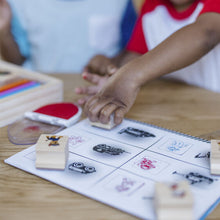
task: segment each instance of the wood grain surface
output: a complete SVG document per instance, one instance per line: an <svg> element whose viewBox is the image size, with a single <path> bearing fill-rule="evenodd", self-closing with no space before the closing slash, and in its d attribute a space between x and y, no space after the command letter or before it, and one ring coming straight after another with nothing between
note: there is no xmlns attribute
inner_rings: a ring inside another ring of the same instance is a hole
<svg viewBox="0 0 220 220"><path fill-rule="evenodd" d="M123 212L66 189L40 178L10 166L4 163L5 159L22 150L30 146L14 145L8 141L7 134L7 127L0 128L0 220L21 219L45 219L50 220L63 219L67 220L74 219L92 219L127 220L136 218ZM210 137L211 135L220 137L220 112L220 94L214 93L198 88L179 83L162 80L158 80L148 84L147 86L143 87L139 94L135 104L126 117L137 120L153 124L195 136ZM53 74L64 81L64 100L70 102L75 102L78 97L74 92L74 88L79 85L85 84L79 74ZM208 217L209 220L220 219L220 204Z"/></svg>

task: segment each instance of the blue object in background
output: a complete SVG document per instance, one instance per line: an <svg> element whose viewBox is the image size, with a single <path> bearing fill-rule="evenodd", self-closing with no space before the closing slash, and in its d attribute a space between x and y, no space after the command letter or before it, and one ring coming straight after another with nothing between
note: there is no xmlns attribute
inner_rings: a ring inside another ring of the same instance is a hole
<svg viewBox="0 0 220 220"><path fill-rule="evenodd" d="M121 26L121 48L125 48L130 38L133 31L133 29L135 25L137 17L137 13L134 7L132 0L129 0L125 10L125 12L122 19Z"/></svg>

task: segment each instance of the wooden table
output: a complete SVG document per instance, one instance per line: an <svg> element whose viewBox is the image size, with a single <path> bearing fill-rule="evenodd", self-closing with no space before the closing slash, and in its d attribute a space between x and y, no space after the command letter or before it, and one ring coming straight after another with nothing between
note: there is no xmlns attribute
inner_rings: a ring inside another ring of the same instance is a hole
<svg viewBox="0 0 220 220"><path fill-rule="evenodd" d="M50 220L63 219L67 220L74 219L108 219L127 220L136 218L127 214L66 189L33 175L7 165L3 161L14 154L28 147L29 146L22 146L14 145L8 141L7 134L7 126L0 129L0 220L17 219L45 219ZM193 87L178 83L161 80L157 80L147 85L141 90L134 106L126 117L142 121L196 136L220 138L220 94L213 93L199 88ZM74 93L74 89L77 85L81 85L84 83L80 75L57 74L56 76L64 81L64 100L71 102L77 101L77 97ZM209 216L207 219L220 219L220 204Z"/></svg>

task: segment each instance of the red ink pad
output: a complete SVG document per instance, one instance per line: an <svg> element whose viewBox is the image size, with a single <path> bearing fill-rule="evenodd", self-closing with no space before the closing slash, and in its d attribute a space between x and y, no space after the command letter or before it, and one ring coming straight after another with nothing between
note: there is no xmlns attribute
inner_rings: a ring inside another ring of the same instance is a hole
<svg viewBox="0 0 220 220"><path fill-rule="evenodd" d="M72 103L53 103L55 104L50 104L39 108L31 112L27 112L25 113L25 117L35 121L39 121L54 125L69 127L78 121L81 115L82 111L81 107L77 106Z"/></svg>

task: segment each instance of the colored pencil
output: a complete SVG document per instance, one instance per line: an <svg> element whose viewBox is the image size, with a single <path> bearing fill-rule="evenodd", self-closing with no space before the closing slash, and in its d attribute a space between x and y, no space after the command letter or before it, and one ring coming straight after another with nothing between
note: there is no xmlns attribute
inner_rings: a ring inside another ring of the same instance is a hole
<svg viewBox="0 0 220 220"><path fill-rule="evenodd" d="M0 99L7 97L11 95L13 95L20 92L25 91L39 86L42 85L38 82L30 81L32 82L29 82L23 85L13 88L3 92L0 92Z"/></svg>
<svg viewBox="0 0 220 220"><path fill-rule="evenodd" d="M27 83L31 81L26 79L22 79L17 81L16 82L10 83L0 87L0 92L2 92L13 88Z"/></svg>

